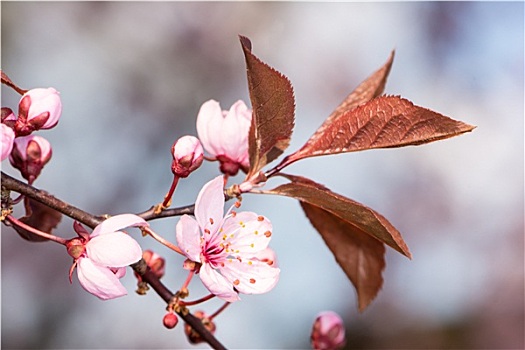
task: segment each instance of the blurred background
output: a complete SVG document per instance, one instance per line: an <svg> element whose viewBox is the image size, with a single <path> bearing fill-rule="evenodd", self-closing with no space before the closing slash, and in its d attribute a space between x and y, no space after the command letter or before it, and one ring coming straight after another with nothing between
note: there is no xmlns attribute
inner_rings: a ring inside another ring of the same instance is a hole
<svg viewBox="0 0 525 350"><path fill-rule="evenodd" d="M383 214L401 231L414 256L411 261L388 248L384 288L366 312L358 314L354 289L294 199L245 194L242 208L269 216L275 228L271 246L276 250L282 272L279 284L270 294L243 297L217 318L217 336L228 348L309 349L309 335L316 313L331 309L344 316L349 348L407 348L516 349L524 347L524 124L524 3L468 2L333 3L241 2L219 3L153 2L2 2L1 67L21 88L54 87L62 93L63 113L59 126L39 133L53 144L53 158L34 185L93 214L140 212L161 201L172 180L170 146L180 135L196 134L195 119L201 104L213 97L226 109L239 98L249 101L243 56L237 34L247 35L252 41L254 54L290 78L296 93L296 125L289 153L298 149L351 90L385 62L392 48L397 52L386 90L428 108L478 127L473 133L424 146L368 151L304 160L289 167L287 172L307 176L346 196L363 203ZM190 348L180 325L172 331L161 326L166 306L154 292L142 297L133 292L136 282L131 272L122 280L130 295L106 303L83 291L75 276L70 286L67 276L71 260L63 247L52 243L29 243L2 225L1 244L1 348L94 349L110 348L145 349ZM181 183L175 194L174 207L193 203L201 186L218 174L218 163L208 163ZM148 238L138 238L143 248L152 248L167 257L168 267L164 282L174 291L183 283L182 259ZM155 221L152 228L174 242L176 218ZM2 86L2 105L16 110L19 95ZM71 220L64 217L56 233L67 238L74 236ZM206 293L197 277L190 286L193 298ZM211 314L221 303L212 300L201 306ZM1 170L21 178L5 161Z"/></svg>

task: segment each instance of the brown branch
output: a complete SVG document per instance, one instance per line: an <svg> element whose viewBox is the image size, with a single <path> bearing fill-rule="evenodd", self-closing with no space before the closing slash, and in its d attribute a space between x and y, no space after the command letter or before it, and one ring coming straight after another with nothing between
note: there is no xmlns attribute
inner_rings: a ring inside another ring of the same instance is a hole
<svg viewBox="0 0 525 350"><path fill-rule="evenodd" d="M157 219L185 215L183 214L193 215L195 206L194 204L192 205L188 205L183 207L167 209L162 210L160 213L156 214L155 211L156 206L153 206L149 209L141 213L135 214L147 221Z"/></svg>
<svg viewBox="0 0 525 350"><path fill-rule="evenodd" d="M103 221L104 217L95 216L73 206L56 198L45 191L37 189L30 185L24 183L2 172L1 175L1 187L22 194L58 211L71 218L82 223L87 226L93 228ZM148 283L166 303L169 303L175 295L156 277L142 260L130 266L141 276L143 281ZM189 313L186 314L178 313L181 318L200 334L203 339L213 348L222 350L226 348L205 328L200 319ZM193 212L193 206L189 206L182 210L184 210ZM178 209L171 209L176 211Z"/></svg>
<svg viewBox="0 0 525 350"><path fill-rule="evenodd" d="M67 216L86 225L87 226L93 228L105 219L99 216L95 216L73 206L56 198L45 191L36 188L18 180L2 172L1 175L1 186L9 190L22 194L51 208L58 211Z"/></svg>

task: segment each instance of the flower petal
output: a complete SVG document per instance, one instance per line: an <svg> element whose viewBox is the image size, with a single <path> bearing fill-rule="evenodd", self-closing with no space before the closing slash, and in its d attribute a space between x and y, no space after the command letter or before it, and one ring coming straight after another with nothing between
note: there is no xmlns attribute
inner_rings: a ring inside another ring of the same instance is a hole
<svg viewBox="0 0 525 350"><path fill-rule="evenodd" d="M260 294L268 292L277 284L279 277L280 269L269 265L267 263L256 260L242 259L242 262L236 259L232 259L225 262L225 266L220 268L220 271L223 276L234 283L235 287L240 293L247 294Z"/></svg>
<svg viewBox="0 0 525 350"><path fill-rule="evenodd" d="M97 225L90 236L93 237L103 234L119 231L125 228L133 226L150 226L145 220L138 216L133 214L122 214L120 215L113 216L105 220L101 224Z"/></svg>
<svg viewBox="0 0 525 350"><path fill-rule="evenodd" d="M123 296L128 293L117 277L110 269L96 264L90 258L82 258L78 260L77 271L78 278L81 285L88 292L104 300L111 299Z"/></svg>
<svg viewBox="0 0 525 350"><path fill-rule="evenodd" d="M12 150L13 146L13 142L15 138L15 134L13 130L9 127L6 125L2 123L1 126L2 144L1 155L1 159L2 161L7 158L10 154Z"/></svg>
<svg viewBox="0 0 525 350"><path fill-rule="evenodd" d="M272 224L268 219L252 212L241 212L224 220L221 231L226 243L229 243L229 247L232 255L237 256L253 257L259 252L267 248L272 235Z"/></svg>
<svg viewBox="0 0 525 350"><path fill-rule="evenodd" d="M142 250L139 244L130 236L122 232L111 232L91 238L86 245L86 255L96 263L103 266L112 267L123 267L134 263L138 261L142 258Z"/></svg>
<svg viewBox="0 0 525 350"><path fill-rule="evenodd" d="M126 267L120 267L118 268L111 268L111 270L115 275L118 279L120 279L125 276L126 272Z"/></svg>
<svg viewBox="0 0 525 350"><path fill-rule="evenodd" d="M252 259L254 259L265 263L273 267L278 267L278 263L276 255L274 251L271 248L267 248L257 253Z"/></svg>
<svg viewBox="0 0 525 350"><path fill-rule="evenodd" d="M224 119L222 127L222 147L225 155L234 161L241 161L248 153L248 141L249 131L251 124L251 112L241 99L231 106Z"/></svg>
<svg viewBox="0 0 525 350"><path fill-rule="evenodd" d="M198 113L196 125L198 135L205 150L214 156L219 155L223 153L221 136L219 132L222 128L223 120L222 111L219 103L214 100L209 100L202 105Z"/></svg>
<svg viewBox="0 0 525 350"><path fill-rule="evenodd" d="M179 247L186 256L191 260L196 262L200 262L201 246L201 235L199 226L196 220L191 217L187 215L183 215L178 222L176 226L176 235L177 243Z"/></svg>
<svg viewBox="0 0 525 350"><path fill-rule="evenodd" d="M224 185L224 181L222 176L217 176L216 178L208 182L201 190L196 200L195 207L195 217L199 225L203 232L205 240L208 240L205 230L209 230L211 234L214 234L218 229L222 223L224 212L224 206L225 200L223 191Z"/></svg>
<svg viewBox="0 0 525 350"><path fill-rule="evenodd" d="M238 293L233 290L233 284L229 281L216 270L212 268L209 264L203 264L200 270L199 275L202 281L205 286L211 293L224 300L230 302L240 300Z"/></svg>

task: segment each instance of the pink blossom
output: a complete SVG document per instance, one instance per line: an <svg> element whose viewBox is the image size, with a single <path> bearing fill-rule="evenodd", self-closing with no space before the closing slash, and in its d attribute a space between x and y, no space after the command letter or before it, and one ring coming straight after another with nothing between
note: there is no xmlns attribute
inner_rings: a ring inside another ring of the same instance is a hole
<svg viewBox="0 0 525 350"><path fill-rule="evenodd" d="M10 154L12 150L13 146L13 142L15 137L15 133L14 132L11 128L6 125L2 123L1 126L2 136L2 140L1 159L2 161L7 158Z"/></svg>
<svg viewBox="0 0 525 350"><path fill-rule="evenodd" d="M172 149L173 162L171 168L174 174L182 178L188 177L190 173L199 168L203 161L203 149L200 140L193 136L187 135L180 138L173 144Z"/></svg>
<svg viewBox="0 0 525 350"><path fill-rule="evenodd" d="M313 326L311 336L311 343L313 348L317 350L329 350L342 348L345 344L345 330L343 321L338 314L332 311L326 311L318 314Z"/></svg>
<svg viewBox="0 0 525 350"><path fill-rule="evenodd" d="M128 293L119 280L125 275L125 267L139 261L142 257L142 250L139 244L128 235L120 230L132 226L149 226L145 220L133 214L122 214L110 218L99 224L90 235L77 223L74 228L80 236L71 240L66 244L69 254L75 259L70 271L70 281L73 270L77 266L77 276L82 287L90 293L104 300L120 297Z"/></svg>
<svg viewBox="0 0 525 350"><path fill-rule="evenodd" d="M9 157L11 164L20 171L23 177L31 183L38 177L41 171L51 158L52 154L52 149L50 144L44 137L33 135L18 137L14 139L13 149Z"/></svg>
<svg viewBox="0 0 525 350"><path fill-rule="evenodd" d="M220 168L223 173L230 175L236 175L240 167L245 173L249 168L248 137L252 116L252 111L248 109L244 102L240 100L233 104L229 111L223 111L217 101L209 100L202 105L198 114L197 121L197 132L205 150L221 162Z"/></svg>
<svg viewBox="0 0 525 350"><path fill-rule="evenodd" d="M270 291L278 281L280 269L256 257L267 248L272 232L272 226L269 220L252 212L241 212L237 213L231 210L223 217L225 200L223 192L223 177L219 176L213 180L207 183L200 192L195 203L195 219L187 215L182 216L176 227L177 242L183 253L191 260L200 264L199 274L203 283L210 292L222 299L229 302L239 300L238 293L251 294L258 294Z"/></svg>
<svg viewBox="0 0 525 350"><path fill-rule="evenodd" d="M49 129L55 126L58 122L61 116L62 106L59 92L52 88L37 88L30 90L23 95L19 103L19 116L15 128L17 136L23 136L28 135L33 131L41 129Z"/></svg>

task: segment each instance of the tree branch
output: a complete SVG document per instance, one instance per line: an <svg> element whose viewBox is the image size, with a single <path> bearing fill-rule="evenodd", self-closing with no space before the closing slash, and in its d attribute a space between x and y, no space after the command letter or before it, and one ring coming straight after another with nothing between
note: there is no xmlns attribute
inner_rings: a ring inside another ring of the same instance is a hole
<svg viewBox="0 0 525 350"><path fill-rule="evenodd" d="M60 212L65 215L91 228L95 227L105 219L99 216L95 216L84 211L56 198L47 192L24 183L2 172L1 175L1 187L24 195ZM166 303L169 303L175 295L156 277L146 265L146 269L144 269L145 262L142 260L137 263L130 266L141 276L143 281L149 284ZM200 319L189 313L186 314L178 313L181 318L200 334L204 341L206 341L212 348L220 350L226 349L204 326ZM164 217L176 215L181 215L186 213L191 214L194 206L188 206L183 208L167 210L158 215L153 217L148 211L142 213L143 217L151 218ZM161 215L165 212L169 213L165 215Z"/></svg>

